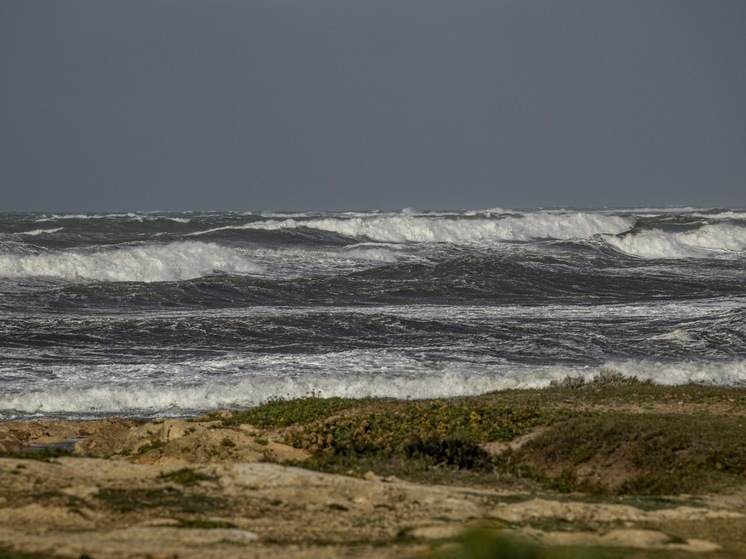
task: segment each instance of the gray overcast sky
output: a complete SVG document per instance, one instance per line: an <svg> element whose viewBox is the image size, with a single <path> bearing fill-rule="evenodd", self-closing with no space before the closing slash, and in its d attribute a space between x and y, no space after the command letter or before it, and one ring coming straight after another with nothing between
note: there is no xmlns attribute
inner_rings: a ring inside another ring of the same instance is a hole
<svg viewBox="0 0 746 559"><path fill-rule="evenodd" d="M746 0L203 0L0 0L0 211L347 209L453 208L663 205L746 206Z"/></svg>

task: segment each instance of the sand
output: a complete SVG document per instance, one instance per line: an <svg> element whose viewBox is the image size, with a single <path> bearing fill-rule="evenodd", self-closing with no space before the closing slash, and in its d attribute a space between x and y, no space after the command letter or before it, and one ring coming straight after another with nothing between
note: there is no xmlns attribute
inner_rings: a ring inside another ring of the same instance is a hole
<svg viewBox="0 0 746 559"><path fill-rule="evenodd" d="M746 544L733 534L746 534L746 491L744 487L691 499L684 496L660 500L655 507L576 494L526 493L504 488L466 487L414 483L369 472L361 477L321 473L283 464L286 460L302 461L308 454L286 445L277 434L247 425L224 429L218 422L177 419L144 423L112 419L89 422L46 421L0 424L0 446L11 453L57 447L74 449L74 454L35 461L15 454L0 459L0 549L41 553L56 557L104 559L303 558L361 557L390 558L427 557L438 551L446 553L460 533L483 525L544 546L591 546L596 549L624 550L620 556L680 557L706 553L713 558L746 556ZM671 403L671 412L683 413L678 402Z"/></svg>

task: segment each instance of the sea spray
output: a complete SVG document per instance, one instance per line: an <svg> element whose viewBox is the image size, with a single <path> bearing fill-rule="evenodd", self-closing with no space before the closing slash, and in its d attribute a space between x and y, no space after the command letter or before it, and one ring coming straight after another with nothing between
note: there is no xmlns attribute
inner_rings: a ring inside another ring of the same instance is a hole
<svg viewBox="0 0 746 559"><path fill-rule="evenodd" d="M499 210L368 212L220 212L85 214L0 214L0 418L182 415L222 407L252 406L275 397L290 398L309 395L419 398L457 396L518 387L539 388L568 377L590 379L606 366L623 375L665 384L700 383L737 387L746 382L743 348L746 344L746 211L736 209L662 208L573 211L568 209L524 211Z"/></svg>

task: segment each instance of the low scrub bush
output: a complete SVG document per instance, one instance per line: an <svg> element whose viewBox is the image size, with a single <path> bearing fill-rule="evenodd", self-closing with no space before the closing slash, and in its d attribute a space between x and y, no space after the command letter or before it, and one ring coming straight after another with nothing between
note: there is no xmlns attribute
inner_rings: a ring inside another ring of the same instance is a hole
<svg viewBox="0 0 746 559"><path fill-rule="evenodd" d="M102 489L94 496L111 509L123 513L146 509L162 508L175 509L187 513L197 514L214 513L225 506L225 499L212 497L206 495L185 493L171 487L143 489Z"/></svg>
<svg viewBox="0 0 746 559"><path fill-rule="evenodd" d="M714 489L728 483L729 476L746 476L746 431L743 427L746 419L738 417L705 415L691 416L660 414L631 414L609 412L574 417L550 427L515 453L513 460L534 464L537 478L549 488L560 490L652 495L691 493ZM593 469L597 479L575 475L580 466ZM559 475L547 475L552 471L562 471Z"/></svg>
<svg viewBox="0 0 746 559"><path fill-rule="evenodd" d="M384 475L394 475L434 482L439 476L438 471L444 467L465 472L474 472L476 484L484 482L483 476L494 470L493 458L479 445L485 442L499 440L509 440L548 420L544 413L533 407L511 407L468 400L444 401L437 400L422 402L379 402L342 414L335 415L289 430L286 435L286 443L308 450L313 456L302 465L326 471L356 473L373 470Z"/></svg>
<svg viewBox="0 0 746 559"><path fill-rule="evenodd" d="M637 376L626 376L621 372L615 369L607 367L602 367L595 376L587 380L581 376L566 376L562 381L550 381L550 387L555 388L569 389L590 388L614 388L630 386L653 385L652 381L648 379L644 380L640 380Z"/></svg>
<svg viewBox="0 0 746 559"><path fill-rule="evenodd" d="M183 468L170 472L159 475L160 480L171 482L186 486L190 486L198 484L201 481L211 481L217 479L214 477L194 470L190 468Z"/></svg>
<svg viewBox="0 0 746 559"><path fill-rule="evenodd" d="M306 398L291 400L277 399L271 400L261 406L235 413L227 418L222 418L223 425L230 426L244 424L249 424L262 428L269 428L286 427L292 425L305 424L331 416L343 410L360 406L376 400L370 399L358 400L335 397L331 398L321 398L314 396Z"/></svg>

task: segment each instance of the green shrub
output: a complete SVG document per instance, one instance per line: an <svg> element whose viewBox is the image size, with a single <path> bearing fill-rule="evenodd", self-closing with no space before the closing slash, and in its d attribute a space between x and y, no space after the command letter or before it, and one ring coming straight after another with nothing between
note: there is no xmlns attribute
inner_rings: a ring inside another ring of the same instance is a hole
<svg viewBox="0 0 746 559"><path fill-rule="evenodd" d="M213 513L225 506L225 499L198 494L192 494L184 493L172 487L143 489L102 489L95 496L113 510L124 513L145 509L163 508L176 509L186 513L198 514Z"/></svg>
<svg viewBox="0 0 746 559"><path fill-rule="evenodd" d="M422 458L429 459L436 465L443 465L456 467L460 469L477 470L490 470L494 466L491 456L478 445L461 439L427 438L418 440L407 445L403 450L408 458Z"/></svg>
<svg viewBox="0 0 746 559"><path fill-rule="evenodd" d="M535 478L549 488L567 491L581 491L652 495L691 493L714 489L728 482L728 477L743 476L746 472L746 431L742 426L744 419L739 417L707 415L684 416L672 414L634 414L615 412L607 412L576 416L551 426L542 434L529 442L511 457L518 462L526 462L539 466ZM625 465L630 477L617 485L601 482L592 484L574 475L576 467L593 460L603 479L603 464L611 463ZM548 476L540 472L559 469L563 472L560 476Z"/></svg>
<svg viewBox="0 0 746 559"><path fill-rule="evenodd" d="M201 481L212 481L217 478L194 470L190 468L182 468L171 472L164 473L159 476L159 480L171 482L186 486L192 486L197 484Z"/></svg>
<svg viewBox="0 0 746 559"><path fill-rule="evenodd" d="M331 398L320 398L316 396L294 400L274 399L258 407L235 413L230 417L222 419L223 425L227 426L245 424L247 423L262 428L286 427L291 425L304 424L331 416L343 410L360 406L376 400L370 399L358 400L335 397Z"/></svg>
<svg viewBox="0 0 746 559"><path fill-rule="evenodd" d="M510 440L545 419L543 411L532 407L508 407L497 404L484 404L461 401L437 401L394 403L353 414L337 416L314 422L290 433L287 438L288 444L315 452L324 452L336 454L362 454L372 452L388 454L400 449L424 449L428 444L447 445L444 441L460 440L465 445L497 440Z"/></svg>
<svg viewBox="0 0 746 559"><path fill-rule="evenodd" d="M194 519L180 519L178 526L180 528L195 529L235 529L237 525L226 521L212 520L208 519L192 518Z"/></svg>
<svg viewBox="0 0 746 559"><path fill-rule="evenodd" d="M149 443L143 445L138 448L137 452L138 456L144 454L152 450L160 449L166 446L166 442L164 441L156 440Z"/></svg>

